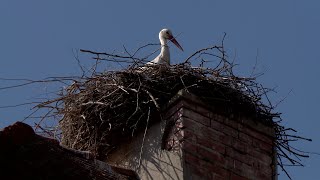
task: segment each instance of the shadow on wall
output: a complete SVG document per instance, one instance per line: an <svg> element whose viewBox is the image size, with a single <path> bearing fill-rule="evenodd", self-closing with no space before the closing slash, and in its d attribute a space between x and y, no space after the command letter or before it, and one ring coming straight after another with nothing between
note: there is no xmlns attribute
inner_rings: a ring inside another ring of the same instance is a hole
<svg viewBox="0 0 320 180"><path fill-rule="evenodd" d="M112 164L134 170L138 173L141 179L183 179L183 171L182 154L181 150L175 151L169 151L161 149L163 132L164 132L165 122L161 121L154 124L148 129L144 139L144 133L143 131L138 134L129 142L123 143L118 147L116 151L109 154L105 161Z"/></svg>

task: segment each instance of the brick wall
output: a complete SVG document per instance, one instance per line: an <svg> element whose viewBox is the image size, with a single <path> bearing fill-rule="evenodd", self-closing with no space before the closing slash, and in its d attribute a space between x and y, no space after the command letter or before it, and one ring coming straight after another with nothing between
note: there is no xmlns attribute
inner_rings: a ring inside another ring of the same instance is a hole
<svg viewBox="0 0 320 180"><path fill-rule="evenodd" d="M171 102L165 112L165 118L167 122L163 138L163 148L172 151L178 151L182 149L182 153L183 175L184 179L228 179L232 180L259 179L276 179L275 172L274 159L273 142L274 132L272 128L244 115L235 115L227 114L219 109L215 110L199 101L197 97L191 95L184 92Z"/></svg>

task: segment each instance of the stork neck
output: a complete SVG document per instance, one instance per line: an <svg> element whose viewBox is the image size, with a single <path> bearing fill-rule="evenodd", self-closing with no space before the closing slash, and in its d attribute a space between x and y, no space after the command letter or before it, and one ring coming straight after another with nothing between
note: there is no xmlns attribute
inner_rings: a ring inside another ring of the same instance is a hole
<svg viewBox="0 0 320 180"><path fill-rule="evenodd" d="M168 45L161 45L161 50L160 55L162 60L163 60L169 64L170 64L170 53Z"/></svg>
<svg viewBox="0 0 320 180"><path fill-rule="evenodd" d="M167 39L166 39L162 37L158 38L160 39L161 46L167 46Z"/></svg>
<svg viewBox="0 0 320 180"><path fill-rule="evenodd" d="M170 55L169 48L167 44L167 39L164 38L160 36L159 37L161 45L161 50L160 55L161 59L169 64L170 64Z"/></svg>
<svg viewBox="0 0 320 180"><path fill-rule="evenodd" d="M169 48L167 44L167 39L163 38L160 38L161 48L161 54L167 53L164 51L169 51Z"/></svg>

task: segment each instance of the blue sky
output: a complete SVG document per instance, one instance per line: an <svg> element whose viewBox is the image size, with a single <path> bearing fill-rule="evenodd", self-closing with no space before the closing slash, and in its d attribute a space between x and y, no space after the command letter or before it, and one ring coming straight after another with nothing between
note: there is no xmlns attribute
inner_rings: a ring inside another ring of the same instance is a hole
<svg viewBox="0 0 320 180"><path fill-rule="evenodd" d="M174 34L179 34L177 39L185 51L181 52L177 48L171 47L172 63L179 63L196 50L215 44L220 43L223 33L227 33L225 44L229 54L239 65L235 71L242 76L249 76L257 58L258 62L257 70L266 74L257 80L267 87L276 88L277 93L269 94L274 104L287 96L285 100L277 107L277 111L282 112L285 125L297 129L300 134L313 139L312 143L299 142L295 145L307 151L319 151L319 125L318 116L320 95L318 91L320 87L318 77L320 77L319 65L320 53L318 52L320 37L320 2L315 0L305 1L292 0L274 1L233 0L227 1L181 1L177 2L169 1L102 1L68 0L45 1L35 0L25 1L4 0L0 1L0 78L17 78L40 79L50 76L60 76L79 75L80 71L73 56L73 50L81 48L104 52L121 51L124 44L128 50L134 49L148 43L158 43L158 31L165 27L170 28ZM0 106L13 105L35 100L36 98L49 91L51 84L42 84L0 91ZM305 161L306 167L288 168L294 179L313 179L318 176L319 156L313 155ZM0 109L0 127L4 127L27 116L31 112L30 105L21 107ZM11 85L17 82L0 80L0 87ZM88 56L80 54L80 59L85 63L92 61ZM279 179L287 179L282 172Z"/></svg>

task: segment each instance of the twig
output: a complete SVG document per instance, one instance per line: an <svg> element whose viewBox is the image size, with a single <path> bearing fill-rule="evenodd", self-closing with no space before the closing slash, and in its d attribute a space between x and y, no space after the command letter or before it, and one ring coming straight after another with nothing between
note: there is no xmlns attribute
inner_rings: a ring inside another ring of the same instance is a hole
<svg viewBox="0 0 320 180"><path fill-rule="evenodd" d="M140 169L141 163L142 154L144 145L145 137L147 132L148 126L150 115L150 107L149 107L147 119L147 121L143 137L142 142L141 149L140 147L139 161L138 159L139 164L138 165L138 169Z"/></svg>
<svg viewBox="0 0 320 180"><path fill-rule="evenodd" d="M204 51L215 49L219 49L218 50L223 47L219 46L215 46L217 45L210 47L201 49L197 51L187 58L184 62L185 63L189 63L190 59L196 55Z"/></svg>
<svg viewBox="0 0 320 180"><path fill-rule="evenodd" d="M141 59L130 56L123 56L115 54L104 53L91 51L89 50L80 49L80 52L82 52L98 55L103 55L111 57L117 58L130 59L139 60Z"/></svg>
<svg viewBox="0 0 320 180"><path fill-rule="evenodd" d="M143 90L145 91L146 91L146 92L150 97L157 109L159 110L160 108L159 104L156 102L156 100L152 94L147 90Z"/></svg>

